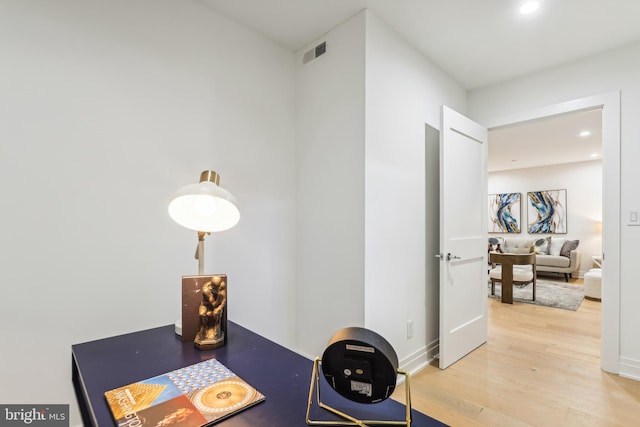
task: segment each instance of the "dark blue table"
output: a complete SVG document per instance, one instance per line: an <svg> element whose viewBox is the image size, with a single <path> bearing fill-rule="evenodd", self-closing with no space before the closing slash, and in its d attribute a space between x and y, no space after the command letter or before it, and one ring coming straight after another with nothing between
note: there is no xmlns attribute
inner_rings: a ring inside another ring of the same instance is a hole
<svg viewBox="0 0 640 427"><path fill-rule="evenodd" d="M174 333L173 325L156 328L76 345L72 345L72 379L85 426L115 426L104 397L105 391L158 375L209 359L215 358L266 396L266 400L217 424L222 427L289 427L306 426L305 418L310 383L313 365L312 361L234 323L228 322L228 345L217 349L205 351L196 350L192 342L183 343ZM405 415L404 406L390 399L374 405L357 404L341 398L329 386L322 388L323 401L361 419L382 419L403 420ZM445 425L425 415L412 410L412 426L443 426ZM342 420L314 405L310 417L315 420Z"/></svg>

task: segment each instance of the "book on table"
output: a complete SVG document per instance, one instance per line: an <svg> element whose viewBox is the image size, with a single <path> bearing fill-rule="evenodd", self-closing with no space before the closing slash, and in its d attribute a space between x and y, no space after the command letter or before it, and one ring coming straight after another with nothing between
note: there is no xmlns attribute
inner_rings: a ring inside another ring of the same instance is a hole
<svg viewBox="0 0 640 427"><path fill-rule="evenodd" d="M150 426L158 427L179 426L189 426L198 427L211 425L264 400L266 397L215 359L202 362L105 392L107 403L118 426L125 427Z"/></svg>

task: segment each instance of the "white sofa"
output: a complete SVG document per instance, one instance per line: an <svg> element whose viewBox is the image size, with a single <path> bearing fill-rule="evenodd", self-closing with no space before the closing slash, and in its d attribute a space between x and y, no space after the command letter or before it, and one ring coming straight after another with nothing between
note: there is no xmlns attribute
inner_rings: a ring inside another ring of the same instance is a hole
<svg viewBox="0 0 640 427"><path fill-rule="evenodd" d="M538 273L545 272L562 273L567 282L574 272L578 270L580 265L580 252L577 248L580 241L557 237L551 237L547 236L542 238L502 237L495 237L500 244L500 248L506 253L525 253L536 252L536 269ZM536 242L542 239L546 241L537 247ZM498 245L493 245L492 249L496 250Z"/></svg>

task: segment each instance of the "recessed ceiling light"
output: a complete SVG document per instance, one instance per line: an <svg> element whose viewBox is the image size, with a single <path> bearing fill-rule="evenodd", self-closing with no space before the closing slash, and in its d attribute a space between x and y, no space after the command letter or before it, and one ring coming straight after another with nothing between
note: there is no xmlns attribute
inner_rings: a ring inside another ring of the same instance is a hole
<svg viewBox="0 0 640 427"><path fill-rule="evenodd" d="M592 158L596 158L600 156L596 153L592 153L590 157Z"/></svg>
<svg viewBox="0 0 640 427"><path fill-rule="evenodd" d="M591 135L591 132L587 130L580 132L579 136L580 135L582 137L586 137Z"/></svg>
<svg viewBox="0 0 640 427"><path fill-rule="evenodd" d="M524 3L523 4L520 9L520 13L524 14L528 14L532 13L538 9L540 5L540 1L528 1Z"/></svg>

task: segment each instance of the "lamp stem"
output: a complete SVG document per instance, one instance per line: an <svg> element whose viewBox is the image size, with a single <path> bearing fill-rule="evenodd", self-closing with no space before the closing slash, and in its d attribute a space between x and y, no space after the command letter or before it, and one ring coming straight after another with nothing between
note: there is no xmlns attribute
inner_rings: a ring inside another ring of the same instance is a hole
<svg viewBox="0 0 640 427"><path fill-rule="evenodd" d="M199 240L198 247L198 275L204 275L204 242L203 240Z"/></svg>
<svg viewBox="0 0 640 427"><path fill-rule="evenodd" d="M196 257L198 260L198 275L204 275L204 238L206 234L211 234L208 232L204 232L198 231L198 245Z"/></svg>

